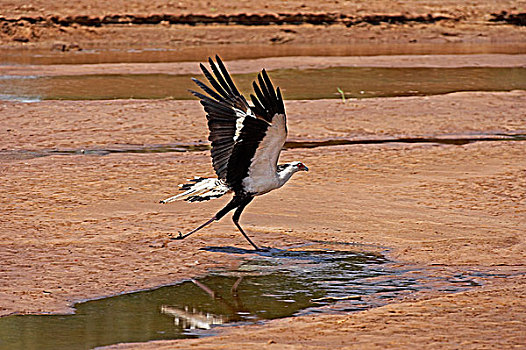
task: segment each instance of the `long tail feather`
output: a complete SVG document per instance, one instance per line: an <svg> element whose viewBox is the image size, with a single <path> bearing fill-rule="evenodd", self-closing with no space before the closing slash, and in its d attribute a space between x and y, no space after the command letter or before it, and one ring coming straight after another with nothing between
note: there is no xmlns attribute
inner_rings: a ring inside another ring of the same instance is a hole
<svg viewBox="0 0 526 350"><path fill-rule="evenodd" d="M164 204L178 200L184 200L192 202L197 201L204 201L220 197L230 191L230 188L224 184L221 180L212 178L196 178L185 184L179 185L184 192L160 201L160 202Z"/></svg>

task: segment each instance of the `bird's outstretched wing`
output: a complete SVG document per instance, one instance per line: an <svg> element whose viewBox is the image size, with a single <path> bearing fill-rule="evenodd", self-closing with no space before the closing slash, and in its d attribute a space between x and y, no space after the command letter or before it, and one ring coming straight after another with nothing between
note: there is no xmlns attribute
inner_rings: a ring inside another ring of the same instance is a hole
<svg viewBox="0 0 526 350"><path fill-rule="evenodd" d="M219 179L226 180L228 163L236 140L236 132L238 129L238 120L244 118L250 109L246 100L238 91L220 58L216 56L217 64L209 57L209 63L213 74L201 63L200 67L207 80L211 83L212 88L194 78L191 79L209 96L191 90L189 91L199 98L207 114L208 126L210 132L209 139L212 144L211 154L214 168Z"/></svg>
<svg viewBox="0 0 526 350"><path fill-rule="evenodd" d="M227 181L235 191L243 191L255 193L259 192L258 188L253 184L265 182L276 177L277 163L279 155L287 137L286 117L283 101L279 87L275 90L265 70L258 75L258 81L253 83L255 95L250 95L254 105L252 109L257 118L246 118L238 140L234 146L228 168Z"/></svg>
<svg viewBox="0 0 526 350"><path fill-rule="evenodd" d="M217 64L209 57L209 62L213 75L201 63L200 67L213 89L196 79L192 79L209 97L194 91L190 91L200 99L207 113L208 125L210 132L209 140L213 143L211 154L215 171L219 178L223 180L237 193L244 192L242 180L251 174L261 174L265 173L274 176L278 157L287 135L285 111L282 96L278 87L276 91L264 69L258 76L258 81L253 83L255 95L251 95L251 99L254 106L249 106L246 100L239 92L220 58L216 56Z"/></svg>

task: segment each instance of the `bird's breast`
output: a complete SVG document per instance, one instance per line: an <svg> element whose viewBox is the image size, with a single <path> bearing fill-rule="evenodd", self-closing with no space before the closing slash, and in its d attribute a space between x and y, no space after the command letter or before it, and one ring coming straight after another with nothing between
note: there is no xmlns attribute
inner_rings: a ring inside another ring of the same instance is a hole
<svg viewBox="0 0 526 350"><path fill-rule="evenodd" d="M247 176L243 181L243 186L244 190L248 193L252 193L258 195L264 194L275 189L279 188L280 186L279 180L277 176Z"/></svg>

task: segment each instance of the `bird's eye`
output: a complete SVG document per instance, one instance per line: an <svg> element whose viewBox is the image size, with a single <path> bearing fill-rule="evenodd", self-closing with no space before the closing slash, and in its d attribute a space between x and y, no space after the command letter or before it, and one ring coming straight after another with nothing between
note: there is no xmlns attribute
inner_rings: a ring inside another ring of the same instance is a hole
<svg viewBox="0 0 526 350"><path fill-rule="evenodd" d="M298 170L299 171L308 171L308 168L302 163L298 163L296 166L296 167Z"/></svg>

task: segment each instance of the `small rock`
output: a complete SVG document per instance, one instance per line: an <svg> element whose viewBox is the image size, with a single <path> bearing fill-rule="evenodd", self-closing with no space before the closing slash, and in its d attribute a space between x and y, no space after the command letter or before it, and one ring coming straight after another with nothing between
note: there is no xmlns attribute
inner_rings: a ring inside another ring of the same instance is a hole
<svg viewBox="0 0 526 350"><path fill-rule="evenodd" d="M53 44L51 48L52 51L59 51L63 52L75 50L80 51L82 50L79 45L80 44L74 43L69 43L57 42Z"/></svg>
<svg viewBox="0 0 526 350"><path fill-rule="evenodd" d="M28 38L24 36L16 36L11 40L18 42L29 42L29 38Z"/></svg>

